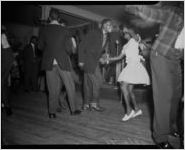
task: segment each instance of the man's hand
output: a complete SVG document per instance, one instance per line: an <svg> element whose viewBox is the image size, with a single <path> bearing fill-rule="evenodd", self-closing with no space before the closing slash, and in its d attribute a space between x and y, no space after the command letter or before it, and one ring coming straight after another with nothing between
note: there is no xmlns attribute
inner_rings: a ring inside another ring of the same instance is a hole
<svg viewBox="0 0 185 150"><path fill-rule="evenodd" d="M84 63L83 62L79 62L78 66L82 69L83 69L84 65Z"/></svg>
<svg viewBox="0 0 185 150"><path fill-rule="evenodd" d="M142 50L146 50L147 48L147 46L143 43L139 43L139 48Z"/></svg>
<svg viewBox="0 0 185 150"><path fill-rule="evenodd" d="M109 54L105 53L106 54L103 54L101 58L100 57L99 62L103 65L104 64L108 64L109 63L108 58L109 58Z"/></svg>
<svg viewBox="0 0 185 150"><path fill-rule="evenodd" d="M13 66L18 66L18 65L17 61L14 61L13 64Z"/></svg>

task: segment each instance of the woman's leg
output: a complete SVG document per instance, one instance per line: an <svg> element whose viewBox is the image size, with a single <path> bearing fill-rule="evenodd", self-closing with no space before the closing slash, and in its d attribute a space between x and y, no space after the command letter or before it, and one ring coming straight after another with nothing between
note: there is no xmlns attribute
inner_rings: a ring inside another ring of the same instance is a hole
<svg viewBox="0 0 185 150"><path fill-rule="evenodd" d="M134 85L132 84L130 84L128 85L129 93L133 107L136 112L137 110L138 112L139 108L136 101L134 91L133 92Z"/></svg>
<svg viewBox="0 0 185 150"><path fill-rule="evenodd" d="M129 92L128 85L130 84L123 82L121 82L120 85L122 94L123 94L125 102L126 108L126 114L130 114L130 113L132 109L130 105L130 101Z"/></svg>

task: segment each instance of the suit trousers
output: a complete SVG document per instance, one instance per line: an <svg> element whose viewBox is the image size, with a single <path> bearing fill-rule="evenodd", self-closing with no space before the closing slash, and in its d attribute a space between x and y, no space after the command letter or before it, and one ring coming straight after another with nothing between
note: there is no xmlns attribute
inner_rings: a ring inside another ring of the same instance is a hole
<svg viewBox="0 0 185 150"><path fill-rule="evenodd" d="M75 99L74 101L75 95L75 87L74 80L73 80L71 72L62 70L60 68L58 65L54 65L52 69L53 70L47 70L46 73L46 78L49 94L49 113L55 113L57 108L59 105L60 96L62 87L64 85L67 92L68 99L71 112L74 112L75 110Z"/></svg>
<svg viewBox="0 0 185 150"><path fill-rule="evenodd" d="M31 62L28 64L26 63L24 71L24 77L25 89L28 90L32 90L30 89L37 90L38 90L38 79L39 67L39 63L37 62Z"/></svg>
<svg viewBox="0 0 185 150"><path fill-rule="evenodd" d="M6 67L8 68L1 74L1 93L2 91L1 99L2 103L7 107L9 107L9 90L8 83L8 79L10 72L10 67Z"/></svg>
<svg viewBox="0 0 185 150"><path fill-rule="evenodd" d="M151 51L151 59L152 81L153 90L154 110L153 132L153 134L154 140L159 143L168 141L168 137L172 132L177 131L177 123L179 103L182 95L182 74L181 70L180 61L178 60L170 60L160 55L155 51Z"/></svg>
<svg viewBox="0 0 185 150"><path fill-rule="evenodd" d="M97 66L95 72L93 73L84 73L84 104L95 103L99 103L100 87L101 89L102 81L102 77L101 72L99 66Z"/></svg>

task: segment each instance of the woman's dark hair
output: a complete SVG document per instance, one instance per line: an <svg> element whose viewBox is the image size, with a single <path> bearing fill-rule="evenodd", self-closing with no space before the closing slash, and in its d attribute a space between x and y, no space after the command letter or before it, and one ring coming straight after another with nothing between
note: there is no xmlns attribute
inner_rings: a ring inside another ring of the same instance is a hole
<svg viewBox="0 0 185 150"><path fill-rule="evenodd" d="M135 31L133 27L127 24L121 24L119 27L120 31L122 31L124 27L125 27L131 30L135 33ZM128 31L127 35L128 33L132 38L132 36Z"/></svg>
<svg viewBox="0 0 185 150"><path fill-rule="evenodd" d="M130 23L123 23L125 24L121 24L119 27L120 31L121 31L122 31L124 27L125 27L129 29L134 33L132 34L138 34L142 37L141 31L139 30L142 30L138 28L134 25ZM130 33L127 33L132 37L134 36ZM123 32L121 32L121 33L122 33Z"/></svg>

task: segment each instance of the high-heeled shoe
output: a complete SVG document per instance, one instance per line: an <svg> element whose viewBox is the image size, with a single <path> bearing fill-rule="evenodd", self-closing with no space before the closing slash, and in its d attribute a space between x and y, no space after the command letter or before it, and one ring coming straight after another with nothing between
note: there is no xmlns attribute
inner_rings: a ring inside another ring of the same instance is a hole
<svg viewBox="0 0 185 150"><path fill-rule="evenodd" d="M133 113L132 118L133 118L137 116L142 115L142 110L141 109L136 112L134 110L134 115Z"/></svg>

